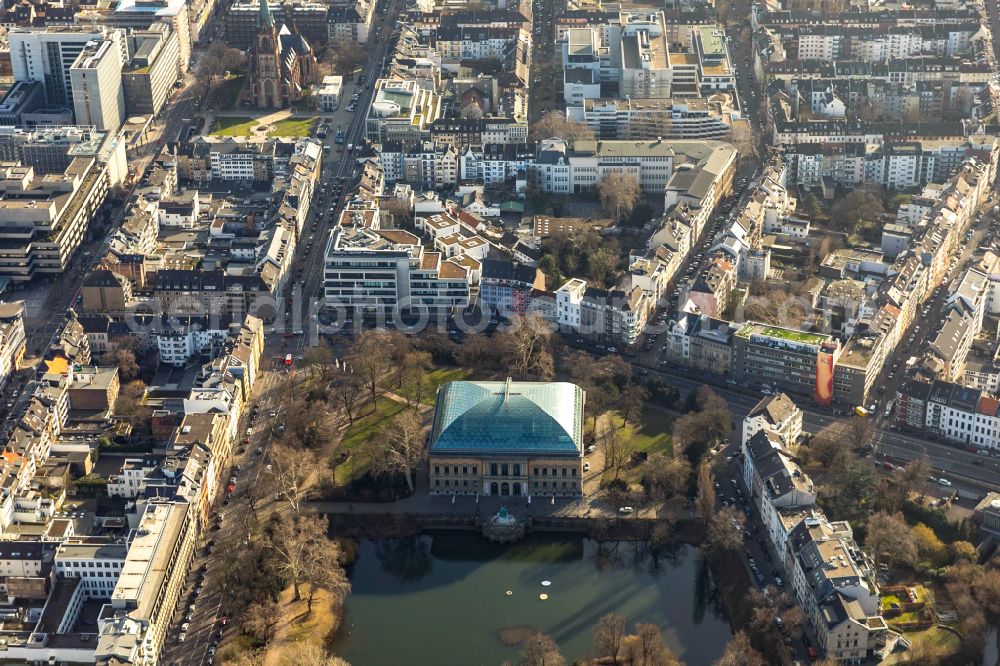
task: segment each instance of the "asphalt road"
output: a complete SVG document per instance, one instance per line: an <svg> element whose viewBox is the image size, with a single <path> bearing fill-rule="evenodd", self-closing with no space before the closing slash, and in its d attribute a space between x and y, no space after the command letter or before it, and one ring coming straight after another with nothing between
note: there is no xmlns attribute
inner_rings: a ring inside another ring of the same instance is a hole
<svg viewBox="0 0 1000 666"><path fill-rule="evenodd" d="M367 110L371 104L375 82L381 75L392 44L390 37L402 6L400 0L393 0L387 4L386 20L382 21L377 34L371 36L369 43L376 45L361 72L367 77L364 86L358 88L362 93L347 127L343 151L335 156L338 146L334 142L337 128L333 127L322 144L332 147L324 155L319 194L312 206L304 227L306 231L297 249L297 256L293 269L299 277L290 288L286 305L288 332L305 331L282 341L281 349L295 354L312 343L314 323L322 302L323 284L324 252L328 236L340 215L358 178L357 162L360 145L364 142ZM353 144L354 150L349 153L346 149L347 144ZM342 100L341 107L347 106L347 100Z"/></svg>
<svg viewBox="0 0 1000 666"><path fill-rule="evenodd" d="M880 461L885 455L894 463L904 464L926 453L936 475L943 476L952 482L955 489L969 497L982 496L985 491L1000 488L1000 459L984 456L957 448L949 444L916 435L891 430L877 423L874 442ZM727 402L737 424L763 396L757 392L728 384L721 378L708 378L687 373L647 369L651 373L663 379L665 383L687 393L706 383ZM831 412L798 400L797 405L803 410L803 429L815 433L838 419Z"/></svg>
<svg viewBox="0 0 1000 666"><path fill-rule="evenodd" d="M240 425L241 434L251 427L253 432L247 444L239 444L232 462L223 475L214 506L211 528L206 527L199 544L168 633L162 663L177 666L213 663L215 649L226 628L220 624L225 592L215 586L208 573L215 564L215 545L248 534L248 524L253 518L246 503L238 499L241 489L256 485L266 470L266 459L270 445L282 420L284 395L277 392L285 371L275 365L274 369L266 371L258 380L245 416ZM233 501L225 501L226 485L232 477L236 478ZM260 409L255 421L250 416L254 404ZM221 525L215 521L224 515ZM273 417L269 416L272 410L277 414ZM260 503L266 507L266 500Z"/></svg>

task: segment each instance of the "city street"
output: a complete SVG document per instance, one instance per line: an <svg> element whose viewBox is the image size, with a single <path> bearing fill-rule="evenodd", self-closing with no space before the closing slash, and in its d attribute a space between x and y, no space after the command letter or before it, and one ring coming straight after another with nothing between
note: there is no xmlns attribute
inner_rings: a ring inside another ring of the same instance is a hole
<svg viewBox="0 0 1000 666"><path fill-rule="evenodd" d="M265 462L269 447L281 422L284 397L280 390L286 372L274 360L275 369L266 371L259 377L240 428L241 433L251 427L253 431L248 443L239 445L231 466L223 473L210 526L206 526L171 625L163 658L165 664L181 666L211 662L215 651L212 646L217 645L223 631L220 614L225 596L224 591L215 586L207 575L213 565L216 543L225 543L249 533L248 523L253 519L249 507L237 497L245 488L256 486L265 472ZM234 500L225 503L226 485L232 476L236 478ZM183 641L179 640L181 625L189 624ZM251 415L253 407L259 411L255 420ZM269 502L265 500L260 503L265 508Z"/></svg>

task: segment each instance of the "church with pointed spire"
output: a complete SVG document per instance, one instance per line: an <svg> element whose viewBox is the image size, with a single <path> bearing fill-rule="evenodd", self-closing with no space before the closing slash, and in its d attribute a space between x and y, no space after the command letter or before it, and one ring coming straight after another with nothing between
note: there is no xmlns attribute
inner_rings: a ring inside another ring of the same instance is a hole
<svg viewBox="0 0 1000 666"><path fill-rule="evenodd" d="M260 0L256 41L251 50L248 85L244 89L244 100L248 105L260 108L285 108L304 97L309 86L316 81L317 64L315 56L308 42L294 28L284 24L277 29L267 0Z"/></svg>

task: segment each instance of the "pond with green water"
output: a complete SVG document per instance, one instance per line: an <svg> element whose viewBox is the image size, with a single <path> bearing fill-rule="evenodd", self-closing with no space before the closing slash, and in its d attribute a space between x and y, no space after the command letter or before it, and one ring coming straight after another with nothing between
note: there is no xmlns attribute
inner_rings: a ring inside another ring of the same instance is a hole
<svg viewBox="0 0 1000 666"><path fill-rule="evenodd" d="M356 666L394 666L406 664L445 666L499 665L503 660L516 660L520 648L515 642L534 629L554 637L569 662L591 655L593 629L601 616L612 611L627 617L630 631L638 621L660 625L667 646L690 666L708 665L720 656L731 631L717 604L712 578L698 549L682 546L654 553L642 542L598 542L575 535L534 535L514 545L491 544L475 534L445 532L406 538L363 541L351 572L352 592L347 602L344 619L333 643L335 651Z"/></svg>

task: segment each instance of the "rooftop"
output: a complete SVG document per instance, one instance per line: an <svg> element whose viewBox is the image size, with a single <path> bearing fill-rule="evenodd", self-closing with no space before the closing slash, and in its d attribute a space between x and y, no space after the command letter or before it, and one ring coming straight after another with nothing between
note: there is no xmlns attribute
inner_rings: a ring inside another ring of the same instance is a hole
<svg viewBox="0 0 1000 666"><path fill-rule="evenodd" d="M583 412L585 393L578 385L562 382L514 382L509 379L505 382L449 382L439 390L430 450L434 453L471 452L533 453L580 456L583 448Z"/></svg>

